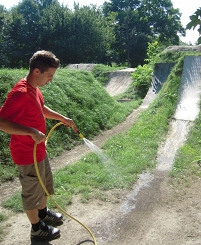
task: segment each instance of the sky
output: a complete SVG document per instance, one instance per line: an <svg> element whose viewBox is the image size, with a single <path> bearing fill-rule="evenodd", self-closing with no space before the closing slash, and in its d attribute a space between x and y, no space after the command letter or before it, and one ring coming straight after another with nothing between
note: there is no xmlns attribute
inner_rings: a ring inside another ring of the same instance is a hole
<svg viewBox="0 0 201 245"><path fill-rule="evenodd" d="M172 0L172 3L174 8L178 8L179 10L182 14L181 18L181 22L184 28L186 27L186 24L190 22L190 20L189 16L193 15L196 10L200 7L201 7L201 1L199 0L181 1L183 0ZM70 8L73 8L74 2L81 4L80 5L80 6L93 4L98 6L102 5L105 0L57 0L62 4L66 5ZM196 30L191 29L186 31L186 37L180 37L183 42L194 44L197 40L199 36L198 30L194 29ZM4 5L7 9L16 5L21 1L19 0L0 0L0 4Z"/></svg>

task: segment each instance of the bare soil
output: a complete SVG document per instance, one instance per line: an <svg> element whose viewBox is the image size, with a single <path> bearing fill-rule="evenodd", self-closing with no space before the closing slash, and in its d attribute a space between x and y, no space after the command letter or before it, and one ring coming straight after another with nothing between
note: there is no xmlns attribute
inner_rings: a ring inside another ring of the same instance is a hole
<svg viewBox="0 0 201 245"><path fill-rule="evenodd" d="M201 191L201 178L189 179L188 188L184 182L172 187L169 177L169 172L156 169L154 171L145 173L139 176L138 181L131 190L123 190L117 189L106 192L105 195L107 201L95 200L91 200L87 203L81 203L79 196L75 196L71 205L66 208L66 212L73 216L89 228L96 240L97 244L102 245L157 245L161 244L168 245L188 245L201 244L201 232L200 228L201 220L201 205L200 201ZM8 219L3 223L4 233L4 237L0 244L5 245L35 245L77 245L82 244L86 245L93 244L93 239L89 232L80 224L68 217L65 217L63 224L58 227L62 230L60 238L50 241L40 241L30 240L30 225L26 216L24 213L16 214L1 208L0 212L4 212L8 215ZM144 103L127 118L126 121L96 137L92 142L99 147L110 137L116 134L125 132L132 126L141 111L145 110L153 98L148 97ZM73 150L66 152L52 161L52 166L53 170L57 169L67 164L72 164L91 150L84 144L74 148ZM0 186L1 201L3 201L20 188L19 180L14 181Z"/></svg>

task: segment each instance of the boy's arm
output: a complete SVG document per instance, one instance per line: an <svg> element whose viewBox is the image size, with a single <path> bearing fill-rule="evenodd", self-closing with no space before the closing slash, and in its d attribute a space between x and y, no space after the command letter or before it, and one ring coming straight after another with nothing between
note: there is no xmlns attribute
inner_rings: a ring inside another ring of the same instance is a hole
<svg viewBox="0 0 201 245"><path fill-rule="evenodd" d="M75 124L72 119L68 118L64 116L59 113L58 113L46 106L44 106L43 109L44 114L46 118L57 120L61 121L65 126L70 127L76 132L77 130L78 132L78 130Z"/></svg>
<svg viewBox="0 0 201 245"><path fill-rule="evenodd" d="M27 135L31 136L34 141L38 144L46 140L46 136L41 132L34 128L23 126L19 124L11 122L11 121L6 120L2 118L0 118L0 130L4 132L9 134L22 135Z"/></svg>

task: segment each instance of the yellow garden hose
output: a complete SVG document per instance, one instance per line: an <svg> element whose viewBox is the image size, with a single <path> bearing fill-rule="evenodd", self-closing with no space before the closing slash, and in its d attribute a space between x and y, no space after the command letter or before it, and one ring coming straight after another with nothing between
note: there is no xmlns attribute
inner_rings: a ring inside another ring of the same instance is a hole
<svg viewBox="0 0 201 245"><path fill-rule="evenodd" d="M37 175L40 183L42 187L46 194L49 198L60 211L65 215L69 217L78 223L82 226L88 231L92 238L94 242L94 245L98 245L97 244L96 240L93 234L88 227L87 227L82 223L78 220L69 214L63 209L58 205L48 192L41 178L39 171L37 162L36 153L37 143L35 143L34 146L33 155L34 159L34 163ZM47 136L46 140L46 144L51 134L56 127L64 123L60 122L59 122L51 129ZM78 132L79 135L83 140L84 136L80 133Z"/></svg>

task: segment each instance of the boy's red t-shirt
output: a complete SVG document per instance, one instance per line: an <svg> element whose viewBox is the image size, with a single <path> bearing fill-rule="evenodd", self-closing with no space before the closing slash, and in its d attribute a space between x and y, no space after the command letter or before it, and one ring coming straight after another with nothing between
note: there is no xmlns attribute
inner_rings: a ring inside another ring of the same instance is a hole
<svg viewBox="0 0 201 245"><path fill-rule="evenodd" d="M46 126L45 117L43 112L44 100L41 91L37 88L33 88L25 79L21 79L13 88L9 93L7 98L0 110L0 117L1 117L10 121L18 123L25 126L35 128L45 134L46 132ZM12 135L10 142L10 149L13 160L15 164L25 165L34 163L33 154L33 150L35 142L30 136ZM37 145L37 162L41 161L45 158L46 152L45 141Z"/></svg>

